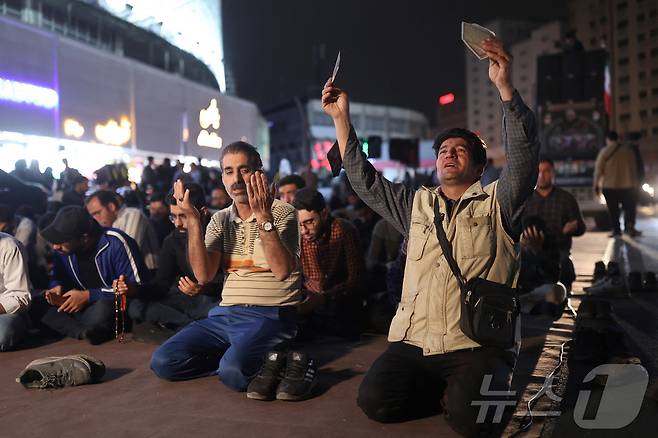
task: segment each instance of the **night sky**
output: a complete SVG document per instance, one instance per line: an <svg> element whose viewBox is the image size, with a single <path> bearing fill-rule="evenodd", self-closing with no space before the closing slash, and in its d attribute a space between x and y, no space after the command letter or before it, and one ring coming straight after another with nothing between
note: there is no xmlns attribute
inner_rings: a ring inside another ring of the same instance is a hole
<svg viewBox="0 0 658 438"><path fill-rule="evenodd" d="M262 110L285 101L295 95L308 95L319 98L319 90L331 72L337 52L341 50L341 68L335 83L346 90L353 101L401 106L422 111L433 121L438 95L454 91L458 97L464 93L464 46L460 38L461 20L481 23L498 18L528 19L539 23L566 16L565 0L546 2L517 1L369 0L223 0L223 17L225 57L235 76L239 96L257 103ZM325 48L325 59L314 63L314 47L323 44Z"/></svg>

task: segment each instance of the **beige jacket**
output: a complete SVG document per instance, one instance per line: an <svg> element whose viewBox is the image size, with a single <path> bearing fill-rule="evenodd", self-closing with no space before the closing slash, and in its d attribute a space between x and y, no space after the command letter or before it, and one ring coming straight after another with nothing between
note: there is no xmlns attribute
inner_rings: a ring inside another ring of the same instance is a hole
<svg viewBox="0 0 658 438"><path fill-rule="evenodd" d="M594 183L605 189L628 189L638 187L640 183L637 170L636 156L631 147L625 144L621 144L615 152L618 142L611 142L600 151L596 159L594 177Z"/></svg>
<svg viewBox="0 0 658 438"><path fill-rule="evenodd" d="M438 189L421 188L414 196L405 271L401 301L389 331L389 341L403 341L422 348L425 356L479 346L476 342L465 336L459 327L460 311L460 291L458 283L451 271L439 244L434 223L434 202L438 200L441 212L447 212L445 200L438 193ZM453 255L466 279L478 277L509 285L515 285L519 269L515 244L504 230L499 205L496 199L497 181L483 189L480 182L475 182L466 192L453 209L452 217L443 221L444 230L453 247ZM517 344L520 344L520 324L517 324Z"/></svg>

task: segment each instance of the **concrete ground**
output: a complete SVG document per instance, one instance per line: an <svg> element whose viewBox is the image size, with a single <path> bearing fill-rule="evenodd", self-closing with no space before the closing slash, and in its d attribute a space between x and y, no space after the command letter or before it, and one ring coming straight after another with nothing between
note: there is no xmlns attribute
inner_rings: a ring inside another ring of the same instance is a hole
<svg viewBox="0 0 658 438"><path fill-rule="evenodd" d="M456 437L440 415L399 424L379 424L368 419L355 404L359 383L376 357L385 349L386 341L382 335L364 335L360 342L349 342L327 337L310 349L320 367L320 384L315 398L302 402L259 402L246 399L245 394L229 391L214 377L174 383L158 380L147 366L155 346L131 341L124 344L113 342L95 346L69 339L38 345L34 343L18 351L3 353L0 371L0 436L15 437L47 436L51 437L86 436L102 437L241 436L295 437L300 436L330 437L421 436ZM511 436L524 422L524 405L543 384L545 377L558 363L561 344L572 337L575 319L566 311L557 322L525 317L523 327L524 341L513 384L520 401L504 435ZM578 279L573 290L577 293L588 283L595 261L606 258L622 260L630 270L644 269L658 271L658 218L640 220L639 227L646 232L641 238L613 241L603 233L591 232L575 240L573 256ZM27 390L13 380L27 363L38 357L87 353L105 362L109 370L100 384L54 390ZM637 304L636 308L621 305L618 317L640 349L649 368L654 370L658 356L658 304L647 297L637 296L624 302ZM555 423L540 416L523 436L551 436ZM546 411L560 405L544 396L542 402ZM556 390L568 380L568 374L557 373ZM576 297L571 300L576 309L580 300ZM638 319L637 307L644 312Z"/></svg>

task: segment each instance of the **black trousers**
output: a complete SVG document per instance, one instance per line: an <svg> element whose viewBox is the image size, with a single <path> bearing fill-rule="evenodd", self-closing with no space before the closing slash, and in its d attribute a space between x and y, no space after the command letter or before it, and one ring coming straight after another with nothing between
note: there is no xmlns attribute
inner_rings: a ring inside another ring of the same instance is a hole
<svg viewBox="0 0 658 438"><path fill-rule="evenodd" d="M159 323L173 330L178 330L187 325L193 321L202 319L207 317L209 310L218 305L218 298L211 297L207 295L201 294L194 296L189 296L182 293L176 288L169 291L168 295L160 300L146 300L137 298L130 301L128 309L128 314L133 321L142 322Z"/></svg>
<svg viewBox="0 0 658 438"><path fill-rule="evenodd" d="M370 419L381 422L399 422L432 415L442 411L449 425L458 433L464 436L497 436L502 426L494 421L496 402L488 405L484 421L478 422L482 401L500 400L512 409L515 404L513 397L501 395L486 395L490 391L508 391L515 362L515 354L493 347L483 347L423 357L421 348L400 342L390 343L388 348L373 364L361 383L357 403ZM491 376L489 384L485 386L485 396L481 392L485 376Z"/></svg>
<svg viewBox="0 0 658 438"><path fill-rule="evenodd" d="M629 231L635 229L637 205L638 203L638 193L636 188L628 189L603 189L602 192L605 198L613 229L617 233L621 233L620 220L621 210L624 210L624 227L625 231Z"/></svg>
<svg viewBox="0 0 658 438"><path fill-rule="evenodd" d="M102 335L97 334L97 338L103 335L109 340L114 336L115 324L115 309L113 300L103 300L97 301L89 305L79 312L70 314L63 312L57 312L57 307L52 306L46 302L42 295L33 295L33 302L30 310L30 314L34 322L48 328L61 335L77 339L82 339L86 331L93 330Z"/></svg>

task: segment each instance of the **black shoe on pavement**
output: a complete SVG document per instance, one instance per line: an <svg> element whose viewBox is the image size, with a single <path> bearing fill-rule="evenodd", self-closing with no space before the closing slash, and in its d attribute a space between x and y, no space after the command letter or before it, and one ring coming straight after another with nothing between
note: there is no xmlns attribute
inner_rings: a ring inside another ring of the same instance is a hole
<svg viewBox="0 0 658 438"><path fill-rule="evenodd" d="M87 341L92 345L98 345L108 341L113 338L113 334L109 330L99 327L95 327L86 330L81 333L81 338Z"/></svg>
<svg viewBox="0 0 658 438"><path fill-rule="evenodd" d="M607 269L605 263L602 261L597 261L595 264L592 281L592 283L594 283L607 275Z"/></svg>
<svg viewBox="0 0 658 438"><path fill-rule="evenodd" d="M306 353L293 351L288 353L286 368L284 378L279 385L276 391L276 397L278 400L291 401L299 401L307 399L311 397L313 390L317 383L317 378L316 367L313 359L310 359Z"/></svg>
<svg viewBox="0 0 658 438"><path fill-rule="evenodd" d="M274 400L276 391L284 375L284 371L286 367L286 353L278 352L273 351L267 353L263 364L258 374L249 384L247 390L247 398L251 399L267 401Z"/></svg>
<svg viewBox="0 0 658 438"><path fill-rule="evenodd" d="M621 231L614 231L608 235L608 237L613 238L618 238L622 236L622 235Z"/></svg>
<svg viewBox="0 0 658 438"><path fill-rule="evenodd" d="M89 356L83 355L70 355L72 356L54 357L47 357L35 360L29 363L16 379L17 382L22 384L26 388L37 388L41 389L52 388L59 388L69 386L76 386L91 383L96 383L101 379L105 372L105 365L101 361Z"/></svg>

